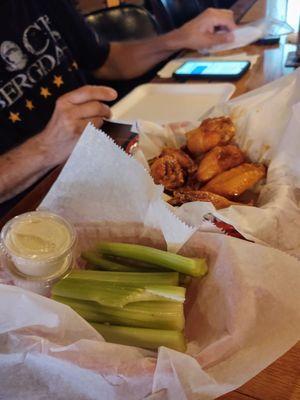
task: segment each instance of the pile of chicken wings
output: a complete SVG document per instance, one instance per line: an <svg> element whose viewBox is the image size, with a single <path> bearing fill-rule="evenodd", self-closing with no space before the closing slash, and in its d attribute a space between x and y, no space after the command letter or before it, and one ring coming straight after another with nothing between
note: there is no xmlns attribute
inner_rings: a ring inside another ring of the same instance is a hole
<svg viewBox="0 0 300 400"><path fill-rule="evenodd" d="M187 145L180 149L164 148L160 156L150 161L151 174L156 184L163 184L165 192L172 196L168 203L174 206L179 206L187 202L198 201L211 202L218 209L242 203L242 196L266 176L266 168L263 164L251 163L241 149L234 143L235 127L230 117L221 117L204 119L199 127L187 133ZM254 204L249 202L246 204Z"/></svg>

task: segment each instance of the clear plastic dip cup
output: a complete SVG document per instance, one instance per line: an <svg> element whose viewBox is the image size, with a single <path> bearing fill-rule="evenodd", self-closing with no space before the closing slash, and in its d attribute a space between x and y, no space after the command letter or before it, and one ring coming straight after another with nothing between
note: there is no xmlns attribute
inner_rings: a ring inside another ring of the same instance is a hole
<svg viewBox="0 0 300 400"><path fill-rule="evenodd" d="M74 228L66 220L59 216L49 212L39 211L34 211L17 216L8 222L3 228L1 232L1 246L8 260L8 267L13 275L24 281L48 282L49 283L57 280L64 276L72 268L73 260L73 252L76 240L76 234Z"/></svg>

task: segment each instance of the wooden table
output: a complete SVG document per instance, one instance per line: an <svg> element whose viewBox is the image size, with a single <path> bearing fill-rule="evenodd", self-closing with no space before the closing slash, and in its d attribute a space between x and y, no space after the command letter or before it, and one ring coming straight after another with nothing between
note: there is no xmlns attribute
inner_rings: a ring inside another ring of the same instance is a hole
<svg viewBox="0 0 300 400"><path fill-rule="evenodd" d="M282 357L239 389L220 398L220 400L300 400L300 342ZM255 45L248 46L241 51L246 51L250 54L259 54L260 58L256 65L236 84L237 88L234 97L247 92L284 75L292 72L292 69L284 67L287 52L293 50L293 46L282 44L278 46L263 47ZM29 210L34 210L48 191L60 172L59 168L51 173L28 195L0 221L0 228L9 219L13 216ZM257 0L253 7L247 13L242 21L246 22L260 18L266 15L281 18L285 15L287 0ZM237 10L242 10L244 6L247 6L247 0L239 0L239 4L235 6ZM288 7L295 7L295 12L297 11L296 7L300 0L288 0Z"/></svg>

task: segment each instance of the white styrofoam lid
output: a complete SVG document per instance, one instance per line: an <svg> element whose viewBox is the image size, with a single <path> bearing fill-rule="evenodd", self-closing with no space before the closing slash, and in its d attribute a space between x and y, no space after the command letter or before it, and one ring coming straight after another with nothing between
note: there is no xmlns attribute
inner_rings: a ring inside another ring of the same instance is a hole
<svg viewBox="0 0 300 400"><path fill-rule="evenodd" d="M235 91L235 86L230 83L207 84L203 83L187 84L175 83L177 84L157 84L146 84L139 86L112 107L113 118L125 121L130 121L142 119L160 123L183 121L194 121L199 119L212 107L229 99Z"/></svg>

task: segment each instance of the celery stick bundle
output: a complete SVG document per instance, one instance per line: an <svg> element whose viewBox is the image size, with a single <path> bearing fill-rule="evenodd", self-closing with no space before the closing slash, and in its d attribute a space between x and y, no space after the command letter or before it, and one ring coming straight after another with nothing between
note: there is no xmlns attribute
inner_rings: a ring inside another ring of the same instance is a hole
<svg viewBox="0 0 300 400"><path fill-rule="evenodd" d="M185 351L184 326L184 313L183 306L185 299L185 287L178 286L180 282L184 282L192 276L200 277L206 274L207 266L204 259L193 259L144 246L128 244L103 242L99 244L95 250L84 252L82 256L93 270L74 271L66 278L54 285L52 292L52 298L69 306L94 326L107 341L120 344L137 346L155 350L160 346L166 346L181 351Z"/></svg>

